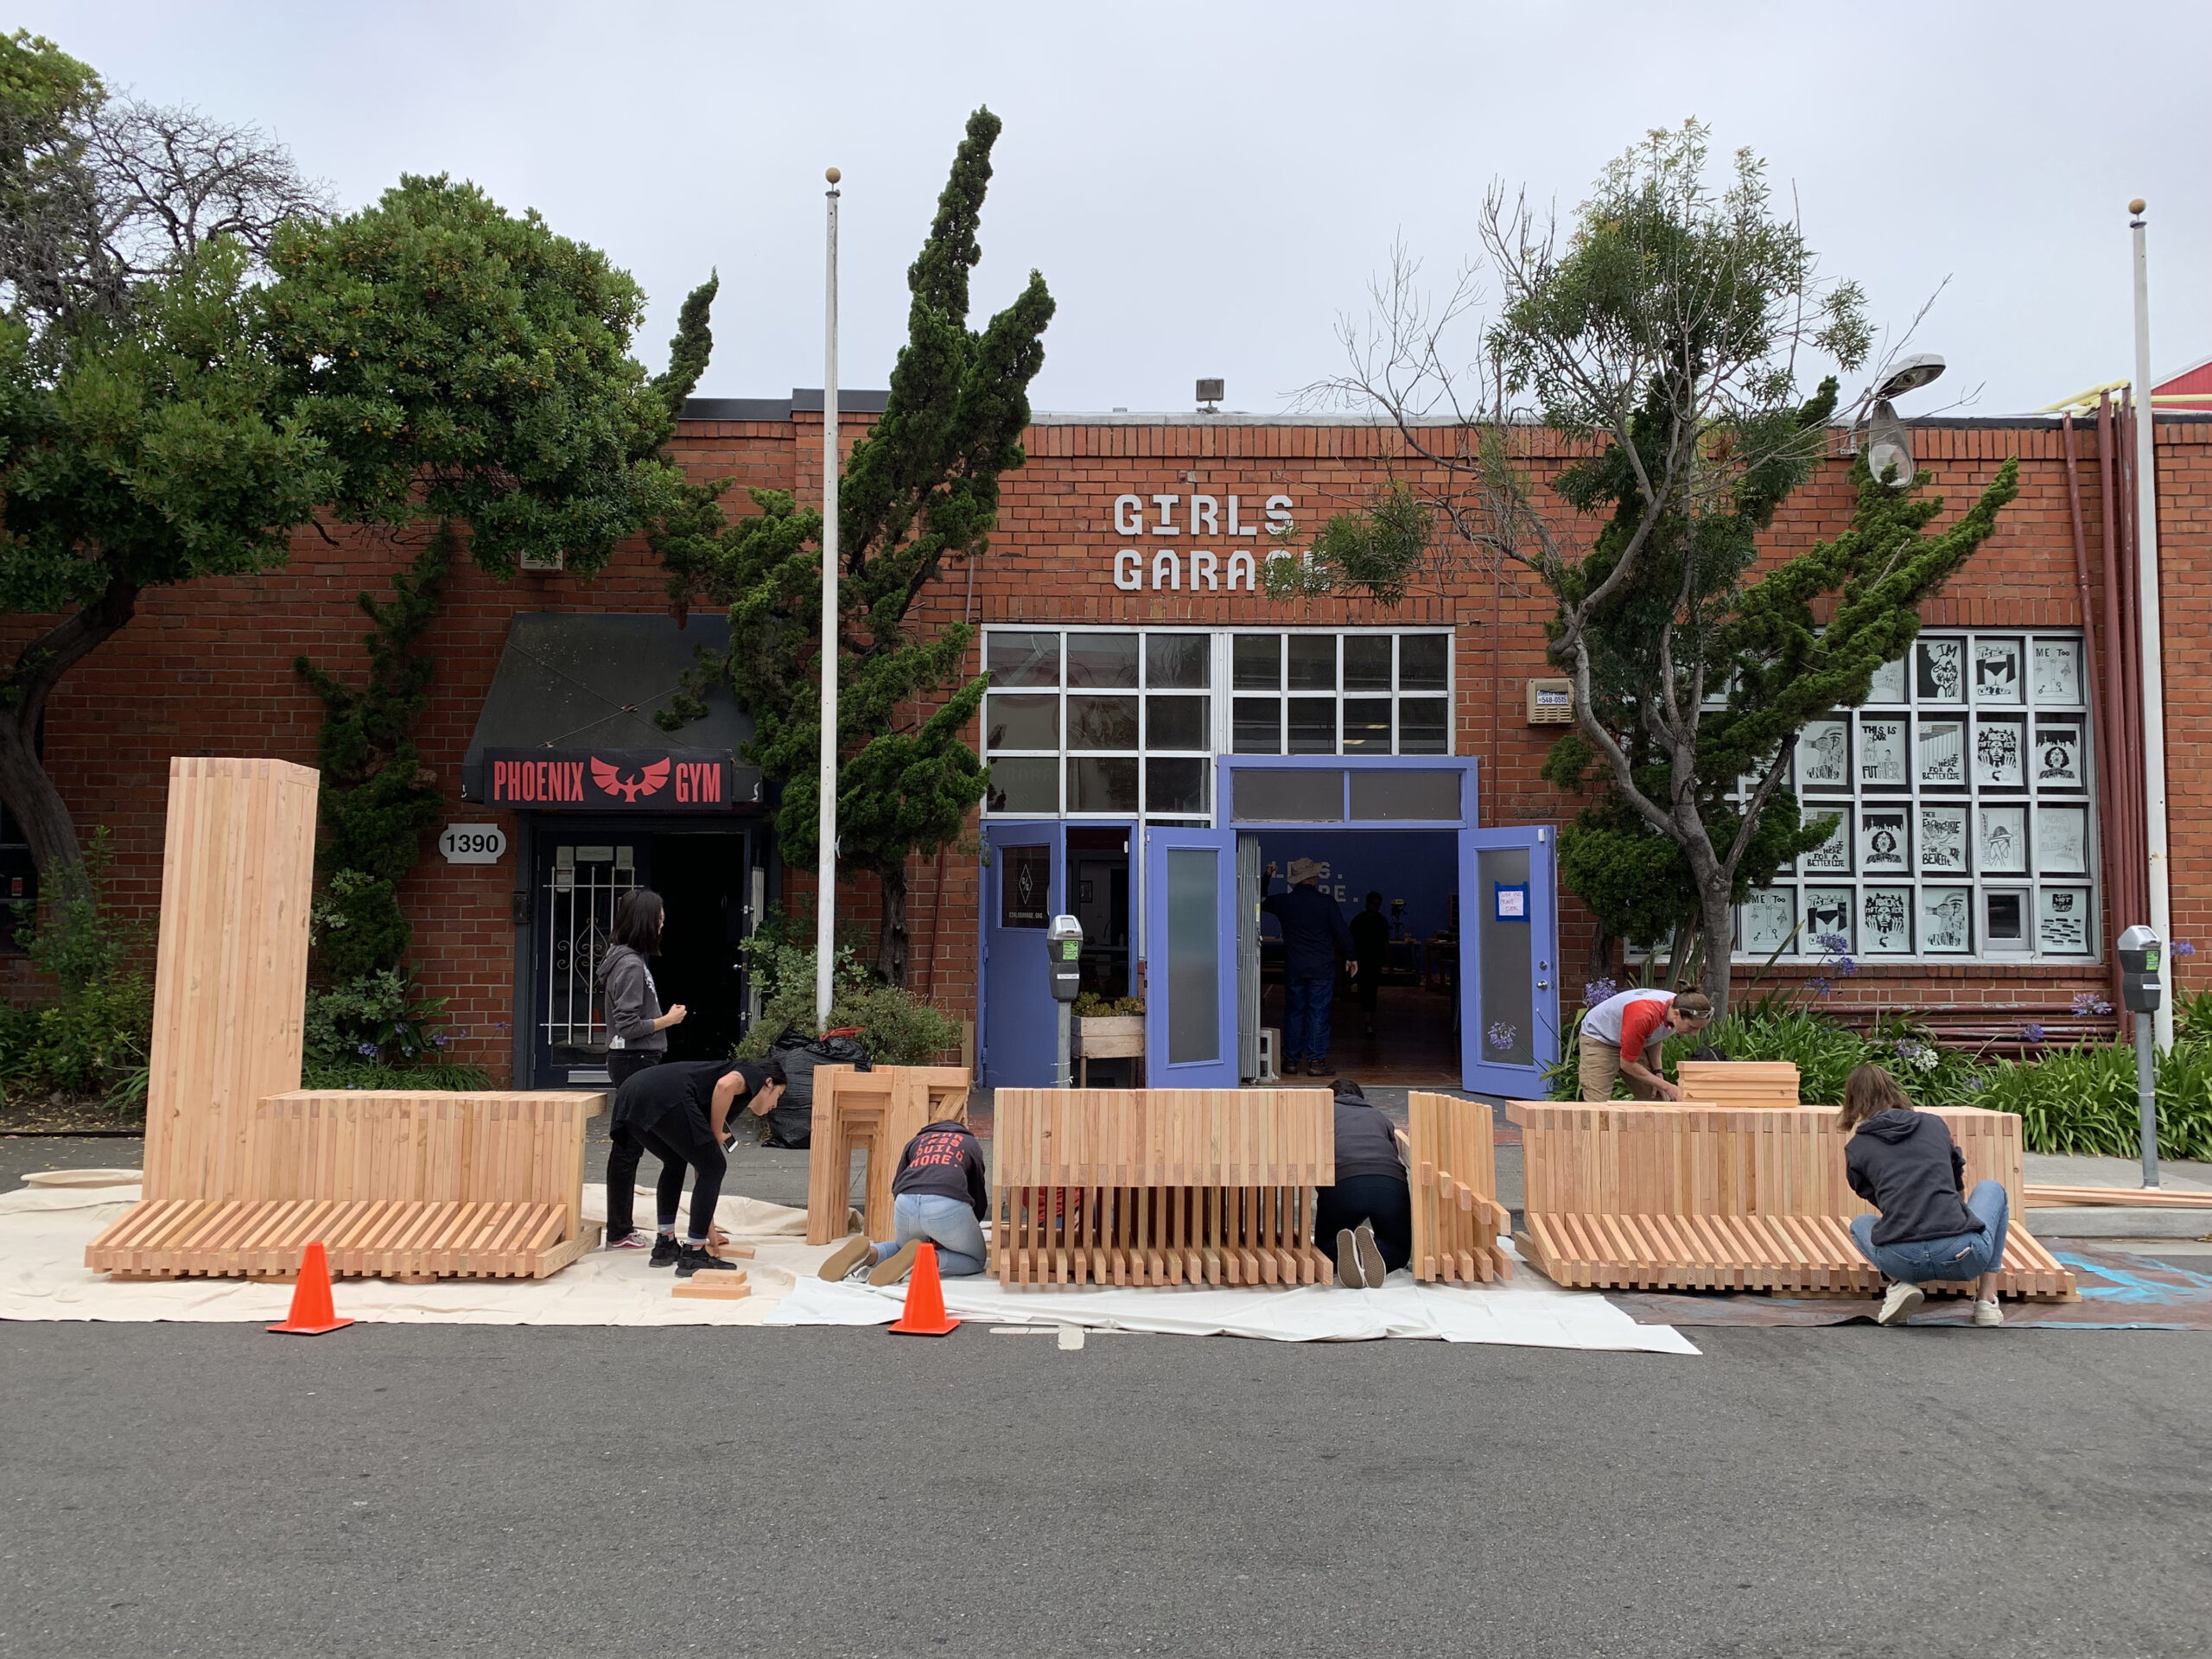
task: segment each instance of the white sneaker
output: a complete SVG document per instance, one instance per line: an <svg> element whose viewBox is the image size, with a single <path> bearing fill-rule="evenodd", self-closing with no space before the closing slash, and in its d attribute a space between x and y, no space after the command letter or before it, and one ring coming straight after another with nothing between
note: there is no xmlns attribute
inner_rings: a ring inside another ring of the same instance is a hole
<svg viewBox="0 0 2212 1659"><path fill-rule="evenodd" d="M1975 1301L1973 1312L1973 1322L1975 1326L1990 1327L2003 1325L2005 1316L1999 1303L1993 1300Z"/></svg>
<svg viewBox="0 0 2212 1659"><path fill-rule="evenodd" d="M1878 1319L1878 1323L1885 1326L1904 1325L1925 1300L1924 1294L1917 1285L1897 1282L1889 1288Z"/></svg>

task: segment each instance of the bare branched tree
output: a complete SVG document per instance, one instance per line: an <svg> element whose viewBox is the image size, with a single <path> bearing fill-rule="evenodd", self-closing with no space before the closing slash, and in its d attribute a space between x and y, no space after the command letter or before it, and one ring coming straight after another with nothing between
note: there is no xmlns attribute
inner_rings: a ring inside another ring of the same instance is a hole
<svg viewBox="0 0 2212 1659"><path fill-rule="evenodd" d="M197 251L209 238L230 235L264 263L279 226L294 219L322 219L331 213L335 200L327 184L301 175L288 148L254 126L226 124L189 107L164 107L124 97L110 100L89 124L85 153L99 204L101 243L116 266L133 277L156 274Z"/></svg>

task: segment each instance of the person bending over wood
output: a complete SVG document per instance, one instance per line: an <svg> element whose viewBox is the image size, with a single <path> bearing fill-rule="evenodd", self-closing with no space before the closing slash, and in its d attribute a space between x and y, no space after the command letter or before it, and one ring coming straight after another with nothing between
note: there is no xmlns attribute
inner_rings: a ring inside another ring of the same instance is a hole
<svg viewBox="0 0 2212 1659"><path fill-rule="evenodd" d="M727 1169L726 1132L730 1112L741 1101L755 1115L766 1116L781 1096L785 1080L779 1061L720 1061L660 1065L636 1073L617 1090L610 1130L611 1147L607 1168L607 1246L609 1249L643 1249L647 1242L633 1227L635 1178L640 1154L651 1150L662 1162L656 1193L658 1225L650 1266L675 1266L678 1278L733 1267L709 1252L714 1215ZM694 1175L690 1230L680 1243L676 1231L686 1168Z"/></svg>
<svg viewBox="0 0 2212 1659"><path fill-rule="evenodd" d="M1846 1148L1847 1177L1851 1188L1880 1212L1853 1217L1849 1228L1861 1254L1891 1281L1878 1318L1882 1325L1904 1325L1923 1301L1923 1283L1978 1281L1973 1319L1977 1326L2002 1325L1997 1284L2008 1228L2008 1195L2002 1183L1984 1179L1968 1195L1964 1189L1964 1160L1942 1118L1919 1111L1879 1065L1861 1065L1848 1077L1838 1128L1852 1134Z"/></svg>
<svg viewBox="0 0 2212 1659"><path fill-rule="evenodd" d="M1618 994L1591 1008L1584 1017L1579 1035L1581 1098L1586 1102L1611 1100L1616 1077L1625 1077L1635 1098L1680 1100L1681 1091L1659 1074L1661 1046L1671 1033L1700 1033L1713 1018L1713 1004L1702 992L1637 989Z"/></svg>
<svg viewBox="0 0 2212 1659"><path fill-rule="evenodd" d="M894 1239L874 1243L856 1236L831 1254L819 1271L822 1280L836 1282L866 1267L871 1285L895 1284L907 1276L924 1242L935 1244L940 1274L950 1277L973 1276L984 1271L987 1250L980 1223L988 1212L988 1187L980 1142L966 1124L964 1103L954 1116L926 1125L905 1147L893 1185Z"/></svg>
<svg viewBox="0 0 2212 1659"><path fill-rule="evenodd" d="M1365 1100L1359 1083L1341 1078L1333 1084L1335 1185L1318 1188L1314 1243L1325 1249L1332 1236L1340 1287L1378 1289L1389 1272L1407 1267L1411 1259L1413 1221L1409 1185L1393 1123L1383 1111Z"/></svg>

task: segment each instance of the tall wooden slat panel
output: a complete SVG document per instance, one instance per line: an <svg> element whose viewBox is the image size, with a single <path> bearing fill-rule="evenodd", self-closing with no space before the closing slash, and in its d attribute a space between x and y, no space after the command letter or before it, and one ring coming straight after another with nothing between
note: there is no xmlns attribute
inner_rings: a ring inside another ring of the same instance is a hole
<svg viewBox="0 0 2212 1659"><path fill-rule="evenodd" d="M181 757L172 760L151 1039L144 1189L149 1198L226 1198L246 1196L251 1182L246 1155L246 1122L259 1099L300 1086L318 775L313 769L272 760Z"/></svg>

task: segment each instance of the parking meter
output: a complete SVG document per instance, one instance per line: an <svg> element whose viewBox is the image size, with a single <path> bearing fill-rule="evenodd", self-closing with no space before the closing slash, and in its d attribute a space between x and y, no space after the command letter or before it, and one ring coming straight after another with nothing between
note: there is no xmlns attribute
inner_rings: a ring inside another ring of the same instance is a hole
<svg viewBox="0 0 2212 1659"><path fill-rule="evenodd" d="M1071 1005L1079 995L1081 949L1084 937L1080 924L1074 916L1063 914L1053 917L1046 931L1048 982L1056 1007L1058 1032L1055 1086L1065 1089L1073 1086Z"/></svg>
<svg viewBox="0 0 2212 1659"><path fill-rule="evenodd" d="M2126 1009L2135 1015L2135 1046L2144 1186L2158 1187L2158 1141L2152 1015L2160 1008L2163 995L2163 942L2151 928L2139 925L2127 927L2116 944L2122 969L2123 1000Z"/></svg>

